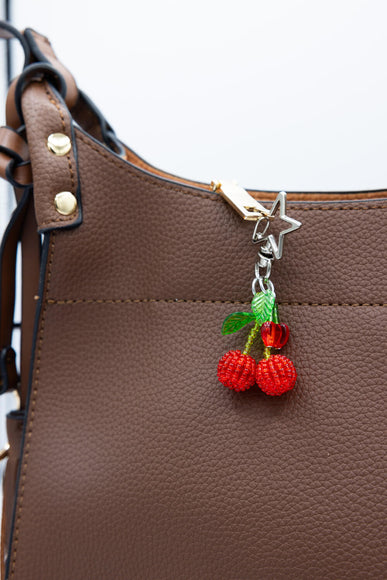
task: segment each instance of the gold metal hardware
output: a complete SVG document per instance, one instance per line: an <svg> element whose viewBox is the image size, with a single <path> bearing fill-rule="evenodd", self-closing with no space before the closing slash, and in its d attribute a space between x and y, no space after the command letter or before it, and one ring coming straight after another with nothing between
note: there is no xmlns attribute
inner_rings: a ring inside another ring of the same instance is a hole
<svg viewBox="0 0 387 580"><path fill-rule="evenodd" d="M0 461L8 457L9 453L10 446L8 442L0 451Z"/></svg>
<svg viewBox="0 0 387 580"><path fill-rule="evenodd" d="M220 181L215 180L210 183L214 192L219 192L222 196L245 220L256 221L263 217L270 219L274 219L269 216L269 210L267 209L254 198L244 189L235 182L233 181L222 180Z"/></svg>
<svg viewBox="0 0 387 580"><path fill-rule="evenodd" d="M77 201L75 196L71 192L67 191L63 191L56 194L55 199L55 205L56 209L60 214L65 215L70 215L76 210L77 206Z"/></svg>
<svg viewBox="0 0 387 580"><path fill-rule="evenodd" d="M71 149L71 142L70 138L66 135L61 133L53 133L48 136L47 141L47 146L49 150L57 156L63 156L67 154Z"/></svg>

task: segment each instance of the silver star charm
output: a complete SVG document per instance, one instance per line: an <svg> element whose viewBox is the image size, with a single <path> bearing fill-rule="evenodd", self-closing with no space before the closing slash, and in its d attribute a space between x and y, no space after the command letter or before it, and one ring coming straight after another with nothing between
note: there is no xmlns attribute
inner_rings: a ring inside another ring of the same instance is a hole
<svg viewBox="0 0 387 580"><path fill-rule="evenodd" d="M268 215L259 219L256 224L253 236L253 242L262 242L266 241L269 245L276 259L281 259L283 251L284 236L289 233L300 228L302 223L286 215L286 197L287 195L285 191L280 191L275 200ZM274 219L276 212L279 205L279 215L280 219L290 224L290 227L280 232L278 238L278 244L273 234L266 235L271 221ZM263 231L259 232L259 225L262 221L264 223L264 227Z"/></svg>

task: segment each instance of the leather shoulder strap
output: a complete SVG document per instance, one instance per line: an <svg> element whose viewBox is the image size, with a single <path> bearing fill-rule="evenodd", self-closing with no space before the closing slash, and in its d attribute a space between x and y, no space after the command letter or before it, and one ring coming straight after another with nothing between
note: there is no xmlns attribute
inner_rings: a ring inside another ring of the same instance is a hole
<svg viewBox="0 0 387 580"><path fill-rule="evenodd" d="M32 55L37 62L49 63L51 65L60 72L64 79L66 85L65 102L68 108L70 109L75 106L79 95L77 84L73 76L70 72L58 59L48 39L42 35L30 28L27 28L24 32L24 36L30 48Z"/></svg>
<svg viewBox="0 0 387 580"><path fill-rule="evenodd" d="M0 250L0 392L4 392L18 388L21 401L21 408L24 408L28 386L28 380L35 309L35 302L34 297L37 291L39 279L40 259L40 238L37 232L33 206L33 201L31 188L26 188L19 200L4 234ZM17 249L20 242L22 247L22 308L20 382L16 369L15 354L11 346L14 323L16 265Z"/></svg>
<svg viewBox="0 0 387 580"><path fill-rule="evenodd" d="M76 105L79 95L78 89L74 77L70 72L58 59L48 39L32 29L28 28L22 33L8 23L0 20L0 37L9 40L13 38L17 39L20 43L24 52L24 69L29 65L37 62L47 64L51 66L60 73L64 80L65 87L64 96L67 107L70 109ZM7 101L7 121L8 125L16 129L19 125L19 116L15 104L14 94L17 78L11 84Z"/></svg>
<svg viewBox="0 0 387 580"><path fill-rule="evenodd" d="M19 387L22 409L25 404L31 360L34 322L40 270L41 252L40 234L51 230L79 226L82 222L82 208L78 173L76 144L73 128L73 119L99 141L119 155L125 155L122 145L115 136L114 131L88 97L78 90L74 77L56 56L48 39L32 29L19 32L7 23L0 21L0 38L16 38L24 50L24 69L20 76L13 80L9 88L6 109L7 127L0 128L0 176L8 180L14 187L18 204L3 239L0 254L0 377L2 390ZM21 243L22 268L21 377L17 377L14 353L11 347L15 296L16 254ZM54 133L62 133L71 139L71 149L64 155L55 155L47 148L47 137ZM56 204L56 195L61 192L71 192L76 198L76 209L69 215L60 213Z"/></svg>

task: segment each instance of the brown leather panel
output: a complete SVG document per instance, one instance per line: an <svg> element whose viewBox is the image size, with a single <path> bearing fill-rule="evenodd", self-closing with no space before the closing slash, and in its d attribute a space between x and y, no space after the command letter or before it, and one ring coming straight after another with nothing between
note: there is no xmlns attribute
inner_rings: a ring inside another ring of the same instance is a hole
<svg viewBox="0 0 387 580"><path fill-rule="evenodd" d="M387 201L290 203L289 214L303 221L303 227L286 241L284 258L273 268L282 321L290 325L291 335L285 354L294 361L300 377L294 390L280 398L269 398L256 387L244 394L230 393L217 381L216 368L220 355L245 343L248 328L225 338L220 331L223 319L232 312L248 308L256 249L250 241L253 225L243 221L217 194L161 181L119 159L77 131L84 218L81 227L53 233L36 354L11 561L11 580L57 579L90 580L97 578L133 579L290 580L383 579L385 552L381 503L383 432L387 422L381 400L385 387L385 327L387 322L385 209Z"/></svg>
<svg viewBox="0 0 387 580"><path fill-rule="evenodd" d="M61 267L56 270L52 280L50 298L70 300L143 298L156 299L250 300L251 284L258 247L251 242L254 224L243 220L219 195L166 182L147 175L109 153L77 130L77 141L85 226L65 235L66 244L58 244L57 252ZM283 259L274 265L272 277L280 300L284 302L328 303L387 303L386 287L381 283L387 269L386 200L381 201L346 203L289 204L289 214L303 222L302 228L286 239ZM370 276L370 259L377 265ZM365 231L374 233L364 241Z"/></svg>
<svg viewBox="0 0 387 580"><path fill-rule="evenodd" d="M244 394L231 393L217 382L216 367L219 355L242 344L247 332L225 338L219 333L224 316L240 309L240 304L160 303L48 305L39 368L29 427L32 431L18 538L14 580L46 578L84 580L99 578L153 580L162 578L228 580L289 580L384 579L384 539L382 447L386 420L381 400L385 390L384 338L387 310L382 307L282 306L280 317L290 325L292 335L285 352L296 364L300 376L294 390L279 399L270 398L256 388ZM63 234L56 240L57 248L66 243Z"/></svg>
<svg viewBox="0 0 387 580"><path fill-rule="evenodd" d="M54 200L57 193L63 191L69 191L76 194L77 186L77 168L72 148L66 156L56 156L47 149L47 138L51 133L60 132L66 134L71 138L71 130L69 112L57 99L53 94L47 82L38 83L34 82L27 86L22 97L22 105L26 126L28 143L30 148L34 186L35 209L38 228L43 229L54 227L68 226L76 221L78 217L78 209L69 216L61 215L55 210Z"/></svg>
<svg viewBox="0 0 387 580"><path fill-rule="evenodd" d="M74 77L70 72L58 59L49 41L46 37L31 29L29 29L39 49L49 61L51 65L61 73L66 83L67 90L65 99L68 109L74 106L78 98L78 89Z"/></svg>
<svg viewBox="0 0 387 580"><path fill-rule="evenodd" d="M385 390L385 337L387 298L386 191L320 193L292 192L289 213L303 222L303 228L286 240L284 258L273 267L281 320L289 324L292 335L284 353L294 361L300 377L294 390L279 398L269 398L256 387L245 393L232 393L217 382L216 367L221 354L244 345L248 329L227 337L221 335L222 320L231 312L249 308L257 247L250 242L254 224L243 221L211 187L157 170L128 149L128 164L77 130L84 216L81 227L52 233L42 310L40 318L10 560L10 580L180 579L195 580L338 580L383 579L385 558L382 454L386 421L381 401ZM73 224L77 216L61 216L54 210L54 194L63 190L76 191L77 179L74 155L56 158L45 147L48 134L59 131L71 135L69 114L46 83L31 83L21 98L33 168L36 220L30 212L25 228L23 319L22 375L24 400L30 353L39 244L36 230ZM21 433L8 426L12 452L4 485L3 556L9 531ZM98 138L98 128L86 108L78 102L75 81L57 60L47 39L33 32L40 49L65 76L68 87L67 103ZM7 123L16 127L12 88ZM269 201L276 193L253 191L255 198ZM0 157L0 175L10 162ZM256 346L251 354L262 357Z"/></svg>

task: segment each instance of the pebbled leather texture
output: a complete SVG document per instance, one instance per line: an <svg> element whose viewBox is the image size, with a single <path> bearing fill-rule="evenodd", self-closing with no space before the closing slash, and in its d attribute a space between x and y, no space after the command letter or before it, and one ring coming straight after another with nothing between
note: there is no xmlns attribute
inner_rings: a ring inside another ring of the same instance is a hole
<svg viewBox="0 0 387 580"><path fill-rule="evenodd" d="M121 298L127 296L129 287L132 297L165 298L186 298L210 300L250 300L253 269L258 249L251 241L252 232L251 223L245 221L217 194L160 179L126 163L78 131L77 144L79 161L85 166L93 165L93 178L102 192L100 196L94 195L92 214L88 208L88 226L68 237L66 246L57 250L66 267L63 273L59 271L52 279L51 294L56 298L87 299L91 297ZM289 202L291 215L303 223L302 229L286 237L285 258L273 266L272 278L283 302L332 303L383 303L384 283L387 265L386 246L386 199L365 201L321 203ZM368 228L376 233L364 242L360 234ZM84 257L73 260L80 247L84 248ZM377 258L377 265L370 276L370 263ZM82 187L90 187L85 178L81 177ZM126 267L121 267L124 256Z"/></svg>
<svg viewBox="0 0 387 580"><path fill-rule="evenodd" d="M384 413L387 283L386 200L290 202L289 214L303 222L302 229L287 238L284 257L273 269L281 320L289 325L291 336L284 352L295 364L299 376L294 390L278 398L269 397L255 387L244 393L232 393L218 382L215 369L221 355L244 344L248 329L223 337L220 331L224 317L249 306L256 247L251 244L252 229L216 194L163 179L128 164L76 128L80 182L82 187L83 222L78 228L51 232L45 287L39 325L9 565L10 580L113 578L117 580L206 580L343 580L384 579L385 573L383 446L386 418ZM36 141L31 146L32 165L42 162Z"/></svg>
<svg viewBox="0 0 387 580"><path fill-rule="evenodd" d="M31 83L23 92L22 100L23 114L26 124L28 144L30 149L34 187L34 197L36 218L38 226L38 231L42 232L53 228L70 227L80 224L81 218L81 208L76 155L74 149L74 143L71 118L66 106L47 81ZM72 149L64 156L57 156L50 152L47 146L47 138L52 133L62 133L68 136L72 142ZM77 197L78 207L71 215L62 215L57 212L54 203L55 195L62 191L70 191Z"/></svg>

